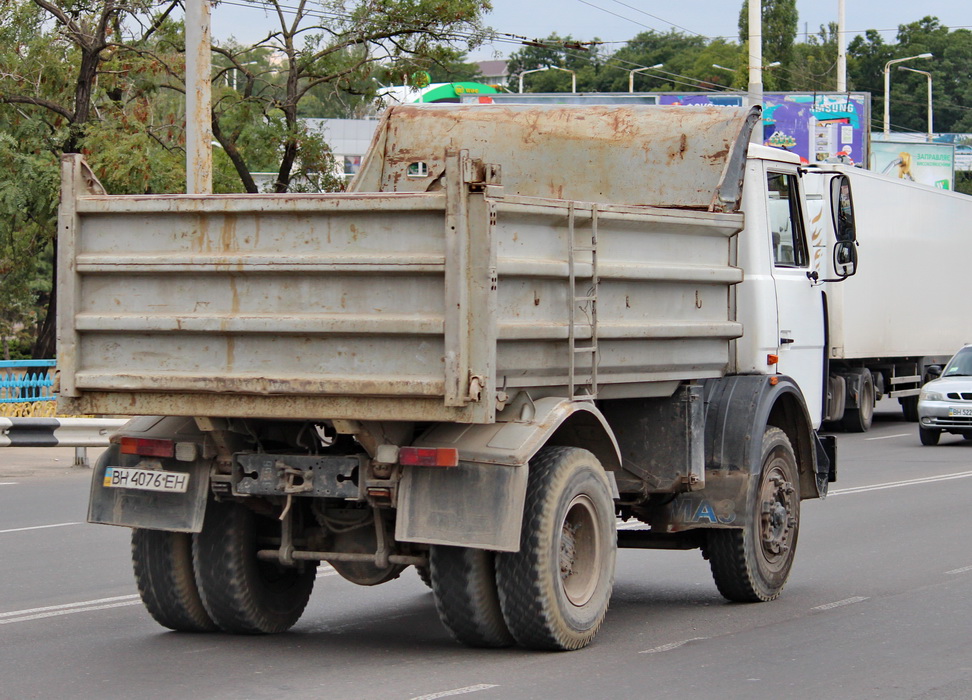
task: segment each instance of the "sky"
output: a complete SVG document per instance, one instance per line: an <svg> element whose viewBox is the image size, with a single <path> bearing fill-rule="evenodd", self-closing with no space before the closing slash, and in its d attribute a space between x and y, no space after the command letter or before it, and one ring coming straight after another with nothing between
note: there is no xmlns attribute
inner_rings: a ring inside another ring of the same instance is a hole
<svg viewBox="0 0 972 700"><path fill-rule="evenodd" d="M554 33L580 40L598 39L607 42L605 48L609 51L619 48L637 34L652 29L663 33L673 29L682 33L734 39L737 35L737 22L742 0L683 0L675 2L658 0L492 0L494 10L484 19L496 31L534 38L542 38ZM846 27L849 38L868 29L881 29L886 40L893 42L898 25L917 21L927 15L938 17L943 24L953 29L964 27L972 29L972 3L967 0L925 0L919 3L903 0L845 0ZM213 9L212 30L215 39L224 40L232 36L244 44L258 40L276 20L255 7L241 7L241 0L233 0L234 4L222 4ZM813 35L821 25L837 19L838 0L797 0L800 33L807 29ZM521 47L508 41L502 41L470 53L470 59L477 60L504 57Z"/></svg>

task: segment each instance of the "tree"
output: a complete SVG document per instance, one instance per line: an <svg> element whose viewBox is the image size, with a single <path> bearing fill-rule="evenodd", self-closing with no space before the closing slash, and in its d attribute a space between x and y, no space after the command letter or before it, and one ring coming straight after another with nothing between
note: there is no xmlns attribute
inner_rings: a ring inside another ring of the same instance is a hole
<svg viewBox="0 0 972 700"><path fill-rule="evenodd" d="M788 79L786 71L790 70L793 63L793 49L798 30L798 22L799 18L796 6L796 0L762 0L761 14L762 18L762 57L764 65L779 61L783 70L778 73L779 89L793 89L792 81ZM738 26L740 42L745 45L749 40L748 0L744 0L739 16Z"/></svg>
<svg viewBox="0 0 972 700"><path fill-rule="evenodd" d="M509 55L507 67L509 75L508 88L514 91L519 90L519 77L522 72L550 67L555 69L524 75L524 92L569 92L573 83L572 76L564 71L574 71L578 91L590 91L595 89L604 64L596 39L591 42L581 42L569 36L561 37L555 33L545 39L528 42L526 47Z"/></svg>
<svg viewBox="0 0 972 700"><path fill-rule="evenodd" d="M848 62L849 82L852 89L872 92L872 112L878 116L884 109L884 67L889 60L931 52L933 59L916 61L906 66L931 72L933 81L935 130L939 132L972 132L972 118L966 106L972 102L972 88L966 78L972 71L972 32L965 29L950 31L934 17L925 17L917 22L899 26L896 44L886 43L876 31L870 30L863 36L855 37L848 45ZM900 70L892 65L890 77L891 101L891 125L893 130L922 132L927 129L927 80L923 76Z"/></svg>
<svg viewBox="0 0 972 700"><path fill-rule="evenodd" d="M3 243L5 299L7 311L22 309L21 318L11 324L23 323L28 305L22 297L31 287L24 277L41 262L37 258L56 253L56 212L59 155L84 151L90 125L132 105L124 103L133 93L121 84L127 76L146 67L141 60L127 66L116 50L127 18L140 33L134 43L147 41L167 20L175 4L155 5L149 2L96 2L89 5L58 4L49 0L9 0L0 6L0 121L11 138L4 143L2 156L10 166L2 186L4 208L0 217L0 239ZM34 357L53 357L55 341L56 284L53 280L46 295L47 306L33 351ZM145 180L154 177L148 159L139 159Z"/></svg>
<svg viewBox="0 0 972 700"><path fill-rule="evenodd" d="M457 63L456 45L476 46L485 36L480 14L492 8L488 0L326 0L315 6L301 3L294 7L272 0L268 2L278 18L277 26L253 46L214 46L219 66L216 81L234 74L235 88L214 96L213 134L236 169L246 192L258 191L251 174L253 146L270 143L277 154L273 192L287 192L295 186L321 190L340 185L330 177L334 162L322 137L309 131L301 120L301 103L309 99L323 105L320 95L326 89L372 100L379 85L372 79L380 63L393 73L409 75L418 70L449 69Z"/></svg>

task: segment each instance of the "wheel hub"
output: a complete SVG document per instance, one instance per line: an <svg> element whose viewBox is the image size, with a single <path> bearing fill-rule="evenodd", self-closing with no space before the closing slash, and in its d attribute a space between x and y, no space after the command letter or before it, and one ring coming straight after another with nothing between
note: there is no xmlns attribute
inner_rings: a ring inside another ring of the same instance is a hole
<svg viewBox="0 0 972 700"><path fill-rule="evenodd" d="M762 483L761 496L761 516L760 531L762 548L768 560L772 561L784 557L790 549L793 532L796 525L796 519L792 514L794 505L793 500L795 490L792 484L786 480L778 468L773 468Z"/></svg>
<svg viewBox="0 0 972 700"><path fill-rule="evenodd" d="M599 531L594 503L585 495L579 495L573 499L567 510L561 529L559 553L559 571L564 593L571 604L581 606L587 603L592 597L598 585L602 554L599 544Z"/></svg>

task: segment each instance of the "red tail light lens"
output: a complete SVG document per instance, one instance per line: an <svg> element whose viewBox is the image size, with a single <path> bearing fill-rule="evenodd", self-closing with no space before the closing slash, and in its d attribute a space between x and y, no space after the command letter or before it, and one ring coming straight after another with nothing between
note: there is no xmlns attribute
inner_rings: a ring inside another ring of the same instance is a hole
<svg viewBox="0 0 972 700"><path fill-rule="evenodd" d="M399 462L403 465L435 467L457 467L459 462L458 450L454 448L434 448L402 447L399 451Z"/></svg>
<svg viewBox="0 0 972 700"><path fill-rule="evenodd" d="M174 441L169 440L127 437L122 437L120 441L120 449L121 453L134 455L156 457L170 458L174 457L175 445Z"/></svg>

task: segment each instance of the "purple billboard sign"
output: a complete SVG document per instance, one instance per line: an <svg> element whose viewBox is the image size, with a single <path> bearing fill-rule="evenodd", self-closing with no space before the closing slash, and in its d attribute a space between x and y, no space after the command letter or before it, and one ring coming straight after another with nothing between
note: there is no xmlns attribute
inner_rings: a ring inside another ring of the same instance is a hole
<svg viewBox="0 0 972 700"><path fill-rule="evenodd" d="M870 93L765 93L764 98L763 127L763 144L783 148L796 154L806 163L829 162L840 162L866 165L870 118ZM743 105L745 96L741 94L705 93L660 93L659 104L674 105Z"/></svg>

